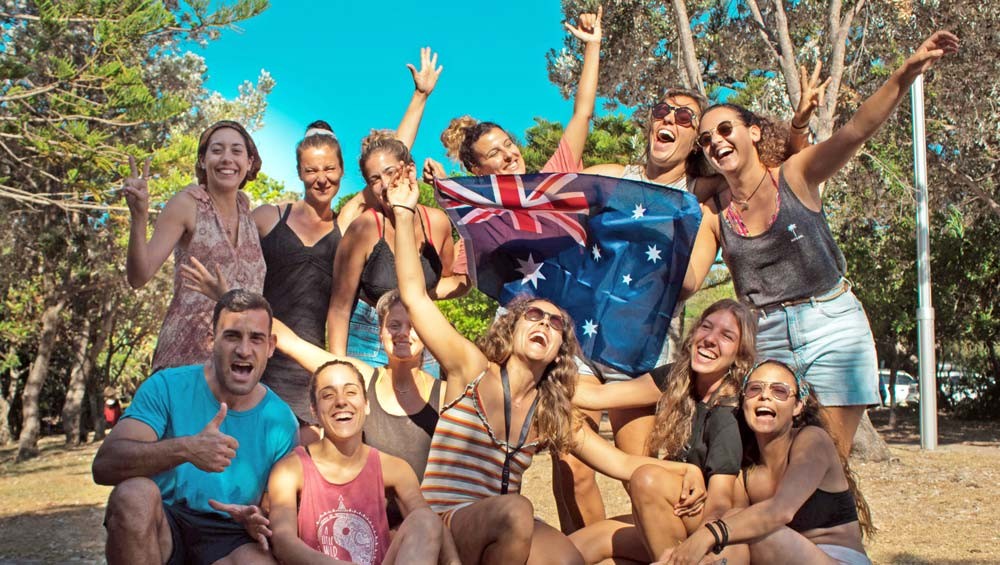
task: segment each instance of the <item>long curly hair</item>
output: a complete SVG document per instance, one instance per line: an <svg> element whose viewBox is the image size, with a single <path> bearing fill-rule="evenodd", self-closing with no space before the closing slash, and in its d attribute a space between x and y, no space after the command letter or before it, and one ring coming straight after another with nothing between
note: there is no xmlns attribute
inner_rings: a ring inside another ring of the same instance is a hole
<svg viewBox="0 0 1000 565"><path fill-rule="evenodd" d="M491 122L480 122L470 116L466 115L452 119L448 126L442 133L440 138L446 150L448 157L454 160L458 160L466 171L471 172L479 165L479 161L472 147L482 136L494 129L504 130L498 124ZM513 141L513 137L508 135Z"/></svg>
<svg viewBox="0 0 1000 565"><path fill-rule="evenodd" d="M772 168L780 166L789 156L787 143L790 127L787 122L774 119L768 116L757 114L744 107L729 103L721 103L710 106L703 114L703 118L713 111L719 109L729 109L737 114L741 122L748 126L757 126L761 132L760 140L755 145L760 161L766 166Z"/></svg>
<svg viewBox="0 0 1000 565"><path fill-rule="evenodd" d="M647 452L673 460L681 459L687 451L698 400L695 388L696 376L691 369L692 345L697 328L701 326L707 318L717 312L724 311L731 313L737 320L740 332L736 357L730 369L722 378L722 382L710 399L711 406L730 403L735 407L741 386L741 378L753 365L756 353L756 318L746 305L731 299L724 299L711 304L697 320L681 346L667 380L667 388L658 401L654 427L647 443Z"/></svg>
<svg viewBox="0 0 1000 565"><path fill-rule="evenodd" d="M578 370L575 360L580 351L571 318L564 310L556 305L566 322L562 335L562 341L556 358L546 368L538 385L539 399L533 423L539 437L551 448L560 453L568 452L573 446L573 436L581 421L574 412L571 402L576 387ZM505 313L499 316L479 339L477 344L489 361L503 367L513 353L513 335L515 326L525 312L532 304L542 301L551 303L550 301L533 297L518 297L507 304Z"/></svg>
<svg viewBox="0 0 1000 565"><path fill-rule="evenodd" d="M833 432L825 409L816 396L814 388L808 385L807 392L803 398L799 399L800 395L797 389L793 397L804 404L803 410L793 420L793 429L801 429L808 426L815 426L824 430L836 444L837 438ZM840 454L838 449L838 456L850 491L854 499L862 534L870 539L878 532L872 521L870 508L858 485L856 475L850 467L848 458ZM751 439L744 447L744 473L754 466L762 463L759 446L755 440ZM785 364L772 360L761 362L755 369L767 365L772 365L782 367L795 377L795 372Z"/></svg>

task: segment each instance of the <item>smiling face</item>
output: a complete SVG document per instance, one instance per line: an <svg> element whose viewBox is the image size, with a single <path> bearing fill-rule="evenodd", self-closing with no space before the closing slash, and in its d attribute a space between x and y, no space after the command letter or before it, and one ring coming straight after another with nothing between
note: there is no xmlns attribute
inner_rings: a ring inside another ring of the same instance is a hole
<svg viewBox="0 0 1000 565"><path fill-rule="evenodd" d="M651 115L650 124L648 132L648 161L661 168L670 169L683 165L694 148L698 124L699 106L696 100L687 96L679 95L667 97L664 102L676 108L689 108L696 118L690 126L682 126L677 123L676 109L659 118Z"/></svg>
<svg viewBox="0 0 1000 565"><path fill-rule="evenodd" d="M561 310L551 303L543 300L536 300L526 304L514 325L512 337L513 353L518 353L530 361L537 361L547 365L557 358L564 339L564 332L553 327L552 316L557 316L566 321L566 316ZM543 313L539 319L532 321L525 315L533 308Z"/></svg>
<svg viewBox="0 0 1000 565"><path fill-rule="evenodd" d="M299 158L299 177L303 182L305 193L305 200L314 203L329 205L339 189L344 172L342 163L337 152L331 146L316 146L302 149Z"/></svg>
<svg viewBox="0 0 1000 565"><path fill-rule="evenodd" d="M755 145L761 138L760 127L746 124L740 114L731 108L719 107L708 112L703 116L698 131L699 139L703 136L708 143L700 146L712 167L723 174L737 174L747 166L759 167L759 158ZM731 128L727 136L722 134Z"/></svg>
<svg viewBox="0 0 1000 565"><path fill-rule="evenodd" d="M404 360L418 358L423 355L424 345L413 327L409 316L404 306L400 302L396 302L388 310L383 318L380 331L380 337L382 345L389 357Z"/></svg>
<svg viewBox="0 0 1000 565"><path fill-rule="evenodd" d="M243 185L252 162L245 139L241 133L229 127L222 127L213 132L208 141L205 153L199 160L199 164L204 169L207 186L217 190L236 190Z"/></svg>
<svg viewBox="0 0 1000 565"><path fill-rule="evenodd" d="M751 430L760 434L780 433L791 429L795 417L802 412L804 405L798 398L798 390L795 377L786 367L775 363L765 363L751 373L744 388L743 410L745 419ZM786 388L789 394L784 400L779 399ZM748 390L753 392L747 394Z"/></svg>
<svg viewBox="0 0 1000 565"><path fill-rule="evenodd" d="M392 155L389 151L375 151L365 160L362 169L368 188L379 202L388 207L385 195L388 187L393 186L402 178L409 174L414 165L406 163Z"/></svg>
<svg viewBox="0 0 1000 565"><path fill-rule="evenodd" d="M270 319L266 310L251 309L240 312L234 312L224 309L220 313L216 326L213 345L213 371L217 382L221 389L230 395L237 396L247 395L256 387L266 367L267 360L273 353L276 341L270 330Z"/></svg>
<svg viewBox="0 0 1000 565"><path fill-rule="evenodd" d="M516 144L505 131L499 128L492 128L476 140L472 145L472 150L478 164L471 172L477 175L506 174L523 174L527 171L519 149Z"/></svg>
<svg viewBox="0 0 1000 565"><path fill-rule="evenodd" d="M360 436L366 416L369 412L369 406L365 393L364 383L356 370L343 364L335 364L321 369L315 378L315 391L313 399L313 411L327 437L347 439Z"/></svg>
<svg viewBox="0 0 1000 565"><path fill-rule="evenodd" d="M735 315L729 310L719 310L704 318L699 326L694 329L691 341L691 368L693 373L700 374L714 374L723 375L732 367L737 358L741 341L741 331L739 322Z"/></svg>

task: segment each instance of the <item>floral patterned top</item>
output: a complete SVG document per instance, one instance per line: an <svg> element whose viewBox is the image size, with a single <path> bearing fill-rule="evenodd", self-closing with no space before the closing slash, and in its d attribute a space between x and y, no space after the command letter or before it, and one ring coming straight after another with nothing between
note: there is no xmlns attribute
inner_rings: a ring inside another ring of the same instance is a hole
<svg viewBox="0 0 1000 565"><path fill-rule="evenodd" d="M215 303L197 291L185 288L181 276L181 266L188 263L190 257L195 257L212 273L217 265L225 277L230 288L241 288L258 293L262 292L266 269L257 230L250 214L250 201L243 191L237 193L238 228L237 245L233 246L226 235L222 220L205 186L192 185L182 190L198 202L195 228L186 245L178 244L174 251L174 293L161 327L153 360L153 372L164 368L206 363L210 358L212 333L211 322Z"/></svg>

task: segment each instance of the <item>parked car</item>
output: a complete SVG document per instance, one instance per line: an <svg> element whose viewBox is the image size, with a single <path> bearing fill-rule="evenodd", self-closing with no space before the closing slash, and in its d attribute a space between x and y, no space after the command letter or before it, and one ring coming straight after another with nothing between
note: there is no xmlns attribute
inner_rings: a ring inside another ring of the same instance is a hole
<svg viewBox="0 0 1000 565"><path fill-rule="evenodd" d="M981 380L983 376L947 362L939 363L937 374L937 378L943 393L956 403L977 398L978 395L973 383Z"/></svg>
<svg viewBox="0 0 1000 565"><path fill-rule="evenodd" d="M895 386L895 399L897 404L901 405L905 405L910 402L915 402L919 401L919 387L917 379L904 370L897 370ZM883 405L889 405L890 401L889 387L890 377L890 369L879 369L879 391L881 399Z"/></svg>

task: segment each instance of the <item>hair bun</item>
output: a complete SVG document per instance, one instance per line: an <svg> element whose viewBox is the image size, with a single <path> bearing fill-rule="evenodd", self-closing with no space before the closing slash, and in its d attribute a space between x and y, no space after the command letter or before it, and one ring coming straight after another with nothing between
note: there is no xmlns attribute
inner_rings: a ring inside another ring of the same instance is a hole
<svg viewBox="0 0 1000 565"><path fill-rule="evenodd" d="M466 130L477 125L479 122L470 116L466 115L451 120L448 126L442 133L440 137L441 141L445 148L447 156L453 160L459 160L461 146L466 136Z"/></svg>

